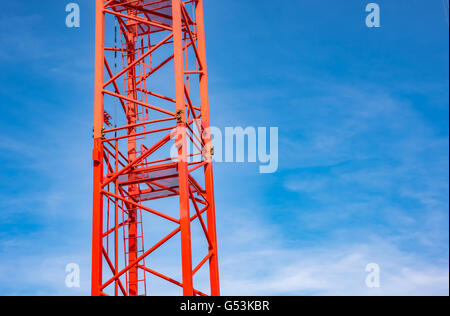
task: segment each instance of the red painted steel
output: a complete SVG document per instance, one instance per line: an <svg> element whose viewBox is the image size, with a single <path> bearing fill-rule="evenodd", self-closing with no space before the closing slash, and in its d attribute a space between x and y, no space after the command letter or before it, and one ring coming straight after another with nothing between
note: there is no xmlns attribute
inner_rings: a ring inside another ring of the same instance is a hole
<svg viewBox="0 0 450 316"><path fill-rule="evenodd" d="M209 268L210 295L220 296L213 176L211 153L210 121L203 7L203 0L96 0L95 98L93 159L94 163L92 268L92 295L139 296L158 292L158 288L153 289L149 276L156 277L176 287L181 287L184 296L200 296L207 295L196 287L195 277L200 270ZM179 270L182 280L178 281L160 272L151 264L158 251L175 238L179 239L181 254L174 254L174 258L180 257ZM145 222L148 216L174 224L174 229L150 248L143 248L147 240L144 230L156 228ZM203 248L192 241L191 225L199 225L205 242ZM161 208L161 202L176 199L179 211L176 216ZM193 267L193 249L205 252L197 265Z"/></svg>

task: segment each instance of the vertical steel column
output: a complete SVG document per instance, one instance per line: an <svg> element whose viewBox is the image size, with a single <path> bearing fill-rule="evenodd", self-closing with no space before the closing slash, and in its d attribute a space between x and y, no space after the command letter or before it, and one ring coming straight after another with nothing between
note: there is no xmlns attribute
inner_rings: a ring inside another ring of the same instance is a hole
<svg viewBox="0 0 450 316"><path fill-rule="evenodd" d="M184 296L193 296L193 279L192 256L191 244L189 192L187 153L186 149L187 145L186 134L186 118L184 69L181 9L181 5L180 0L172 0L174 54L175 74L176 108L179 119L177 125L177 131L176 140L178 148L179 195L180 203L181 248L182 256L183 292Z"/></svg>
<svg viewBox="0 0 450 316"><path fill-rule="evenodd" d="M95 54L95 76L94 119L94 138L93 161L94 166L93 179L93 231L92 254L92 269L91 294L97 296L101 296L102 274L102 264L103 260L102 256L103 240L103 197L102 192L103 170L103 144L102 140L103 136L104 116L104 99L103 95L104 75L104 51L105 29L104 0L96 0L96 31Z"/></svg>
<svg viewBox="0 0 450 316"><path fill-rule="evenodd" d="M211 295L214 296L220 296L219 270L218 263L218 256L217 237L216 226L215 203L214 191L213 168L211 158L211 153L212 149L211 145L210 122L209 99L208 88L207 65L206 50L205 29L203 7L203 0L198 0L196 3L197 39L199 54L203 68L200 75L200 92L201 102L202 124L206 131L203 136L205 143L205 149L209 162L205 167L205 187L207 194L209 205L207 212L207 220L208 230L213 247L210 259L210 273Z"/></svg>
<svg viewBox="0 0 450 316"><path fill-rule="evenodd" d="M128 257L130 263L137 259L137 253L138 249L137 242L137 208L131 205L128 209L129 213L128 238ZM130 65L135 61L136 57L135 35L136 31L135 21L129 20L127 24L129 30L126 34L127 50L127 64ZM128 107L127 120L128 124L132 126L128 129L128 135L134 135L136 132L136 127L133 126L137 121L137 117L138 113L136 104L132 102L128 102ZM136 67L131 67L127 74L128 98L136 100ZM138 296L138 268L135 266L129 270L129 296ZM137 147L136 136L128 137L128 157L129 161L135 160L137 156ZM129 186L128 192L131 197L134 197L137 193L139 188L135 183ZM128 10L128 16L135 16L134 10ZM130 180L133 180L133 174L130 175ZM131 167L131 171L135 170Z"/></svg>

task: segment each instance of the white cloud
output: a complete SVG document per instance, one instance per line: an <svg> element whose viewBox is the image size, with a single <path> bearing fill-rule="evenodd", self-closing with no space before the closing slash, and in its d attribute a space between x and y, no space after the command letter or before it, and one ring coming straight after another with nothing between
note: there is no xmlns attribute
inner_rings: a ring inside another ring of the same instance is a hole
<svg viewBox="0 0 450 316"><path fill-rule="evenodd" d="M424 263L420 257L404 253L390 244L378 240L368 244L336 245L323 246L310 249L268 249L260 251L240 252L234 255L234 259L226 260L222 266L222 282L224 295L346 295L449 295L449 275L448 266L428 263ZM367 275L365 271L366 265L373 262L381 266L381 289L370 289L366 287L365 280Z"/></svg>

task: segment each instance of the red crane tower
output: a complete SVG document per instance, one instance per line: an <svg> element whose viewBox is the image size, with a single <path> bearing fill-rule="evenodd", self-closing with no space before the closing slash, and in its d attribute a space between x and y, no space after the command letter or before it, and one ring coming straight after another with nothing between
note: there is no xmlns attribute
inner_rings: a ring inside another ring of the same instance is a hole
<svg viewBox="0 0 450 316"><path fill-rule="evenodd" d="M93 214L92 273L92 295L139 296L149 294L151 287L148 276L156 277L181 288L184 296L207 296L194 285L195 275L209 264L210 295L220 296L217 247L211 141L203 5L203 0L96 0L95 88ZM179 240L179 253L173 256L178 259L181 280L170 277L154 268L151 264L163 246L175 239ZM153 246L144 249L148 232L161 230L160 220L174 225L160 241L151 241ZM191 225L201 227L203 243L196 245L191 237ZM203 251L202 260L193 263L193 250ZM167 207L175 200L175 208Z"/></svg>

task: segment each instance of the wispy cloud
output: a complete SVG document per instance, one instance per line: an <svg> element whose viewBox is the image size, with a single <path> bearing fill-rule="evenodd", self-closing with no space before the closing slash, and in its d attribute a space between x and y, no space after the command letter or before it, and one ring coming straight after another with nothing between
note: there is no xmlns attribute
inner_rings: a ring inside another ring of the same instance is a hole
<svg viewBox="0 0 450 316"><path fill-rule="evenodd" d="M225 295L369 295L449 295L449 279L448 260L429 260L420 253L402 250L395 239L384 238L366 230L367 236L359 236L353 240L328 240L301 246L306 243L293 243L280 237L283 228L275 223L268 224L260 217L252 215L250 211L236 210L240 217L226 222L227 234L222 234L221 245L226 246L222 254L221 270L223 291ZM377 263L381 269L381 288L372 290L366 286L366 266L371 263ZM299 230L303 229L302 223L299 223Z"/></svg>
<svg viewBox="0 0 450 316"><path fill-rule="evenodd" d="M362 245L355 244L324 247L311 249L297 249L281 250L277 248L236 254L236 259L226 260L223 265L223 281L224 293L232 295L449 295L448 285L449 279L448 268L444 265L435 265L423 262L421 258L404 253L392 246L381 241L377 241L370 244ZM370 289L364 284L367 276L365 269L368 263L378 263L381 268L381 289Z"/></svg>
<svg viewBox="0 0 450 316"><path fill-rule="evenodd" d="M0 42L4 43L8 43L8 45L3 45L0 49L0 56L2 61L16 61L17 55L28 60L42 59L48 57L52 52L46 48L45 42L42 39L35 31L36 26L43 22L43 17L38 14L26 15L28 16L0 14L0 27L5 30L10 30L14 28L14 33L10 32L0 32Z"/></svg>

